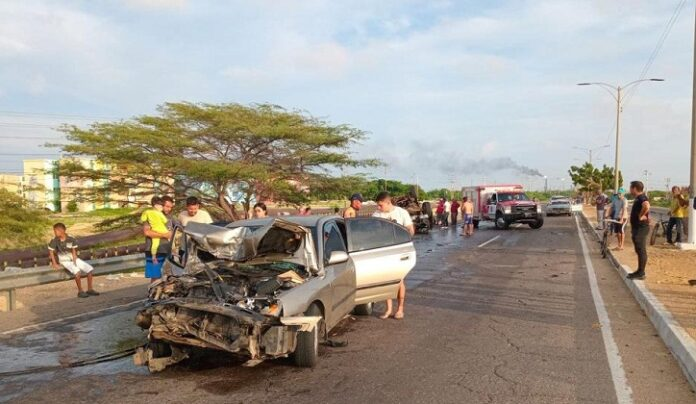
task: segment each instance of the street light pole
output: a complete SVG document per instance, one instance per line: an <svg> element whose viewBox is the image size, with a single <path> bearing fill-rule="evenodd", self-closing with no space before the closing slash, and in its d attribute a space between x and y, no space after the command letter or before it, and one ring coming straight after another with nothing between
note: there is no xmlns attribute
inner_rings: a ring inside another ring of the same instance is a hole
<svg viewBox="0 0 696 404"><path fill-rule="evenodd" d="M615 152L614 181L614 191L618 193L619 185L619 175L620 153L620 120L622 97L622 92L631 86L636 85L642 82L649 81L661 82L665 79L655 78L647 79L636 80L623 86L617 85L617 86L601 82L588 82L578 83L577 85L581 86L598 85L605 89L616 101L616 129Z"/></svg>
<svg viewBox="0 0 696 404"><path fill-rule="evenodd" d="M614 178L614 192L618 194L619 186L619 176L620 154L620 124L621 102L621 87L617 85L617 91L616 122L615 150Z"/></svg>
<svg viewBox="0 0 696 404"><path fill-rule="evenodd" d="M688 243L681 243L680 247L684 249L696 249L696 163L696 28L694 34L694 57L692 91L692 111L691 134L691 151L690 174L689 208L688 223Z"/></svg>

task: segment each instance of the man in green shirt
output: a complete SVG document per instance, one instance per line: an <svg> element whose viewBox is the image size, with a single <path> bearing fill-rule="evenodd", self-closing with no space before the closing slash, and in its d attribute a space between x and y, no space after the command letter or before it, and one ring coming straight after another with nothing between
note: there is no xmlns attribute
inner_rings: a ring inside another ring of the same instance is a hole
<svg viewBox="0 0 696 404"><path fill-rule="evenodd" d="M682 242L682 236L683 222L687 215L688 209L688 201L684 196L680 187L676 186L672 186L672 200L670 210L670 217L667 228L666 235L667 241L669 244L680 243ZM673 242L673 228L676 227L676 238Z"/></svg>

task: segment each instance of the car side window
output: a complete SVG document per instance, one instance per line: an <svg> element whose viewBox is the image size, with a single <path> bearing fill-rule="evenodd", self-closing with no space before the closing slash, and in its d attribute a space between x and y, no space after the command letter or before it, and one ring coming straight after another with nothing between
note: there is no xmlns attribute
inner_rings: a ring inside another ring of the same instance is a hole
<svg viewBox="0 0 696 404"><path fill-rule="evenodd" d="M324 242L324 261L328 261L334 251L346 251L345 244L343 240L337 227L333 223L329 223L324 226L323 236Z"/></svg>
<svg viewBox="0 0 696 404"><path fill-rule="evenodd" d="M409 232L404 228L400 226L392 226L394 227L395 235L395 244L402 244L407 243L411 241L411 236Z"/></svg>
<svg viewBox="0 0 696 404"><path fill-rule="evenodd" d="M356 252L398 244L395 229L406 231L388 221L374 218L355 218L345 221L349 231L350 242L349 245L350 252Z"/></svg>

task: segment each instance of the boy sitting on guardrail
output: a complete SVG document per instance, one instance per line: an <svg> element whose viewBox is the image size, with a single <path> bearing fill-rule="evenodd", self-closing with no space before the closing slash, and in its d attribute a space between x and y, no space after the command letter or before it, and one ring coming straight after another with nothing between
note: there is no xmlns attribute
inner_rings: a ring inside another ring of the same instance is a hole
<svg viewBox="0 0 696 404"><path fill-rule="evenodd" d="M62 266L74 275L78 290L77 298L85 298L100 295L93 288L93 274L92 276L93 267L78 257L77 252L78 245L75 239L67 234L66 227L63 223L56 223L53 227L55 237L48 243L49 255L53 269L59 270ZM87 292L83 291L81 281L81 274L87 274L87 280L88 288Z"/></svg>

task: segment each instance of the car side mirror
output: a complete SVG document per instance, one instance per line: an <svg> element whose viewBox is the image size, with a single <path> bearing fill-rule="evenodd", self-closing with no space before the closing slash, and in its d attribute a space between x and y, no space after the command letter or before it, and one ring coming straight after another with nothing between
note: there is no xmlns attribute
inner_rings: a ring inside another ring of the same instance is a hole
<svg viewBox="0 0 696 404"><path fill-rule="evenodd" d="M343 263L348 261L349 257L347 253L343 251L333 251L330 256L327 263L329 265L333 265Z"/></svg>

